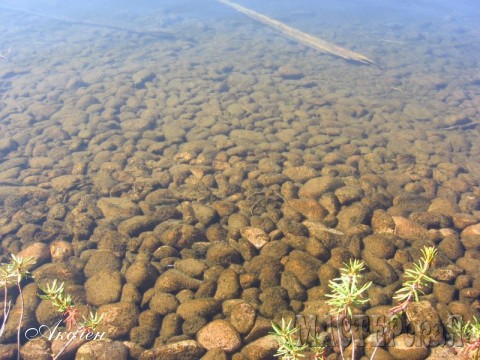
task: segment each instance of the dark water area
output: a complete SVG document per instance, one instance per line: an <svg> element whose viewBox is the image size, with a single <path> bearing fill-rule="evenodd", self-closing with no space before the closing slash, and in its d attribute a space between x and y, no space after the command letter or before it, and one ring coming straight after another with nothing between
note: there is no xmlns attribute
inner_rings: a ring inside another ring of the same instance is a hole
<svg viewBox="0 0 480 360"><path fill-rule="evenodd" d="M425 289L423 311L444 327L450 314L472 319L480 309L480 5L474 1L241 1L240 5L338 47L369 59L366 64L314 49L218 1L0 1L0 257L6 263L12 254L34 257L33 278L24 284L34 289L58 278L78 301L108 315L102 329L131 358L163 357L177 343L179 353L191 351L192 360L221 346L227 358L270 359L275 351L268 339L270 323L299 314L323 316L331 312L325 296L344 263L355 258L365 261L365 278L373 283L368 291L369 303L359 307L358 313L379 314L395 304L392 297L402 285L402 276L421 256L421 248L433 245L438 251L431 274L437 283ZM28 327L38 326L56 319L41 305L29 307ZM441 356L433 346L407 355L385 348L394 358ZM13 324L0 339L2 346L15 343Z"/></svg>

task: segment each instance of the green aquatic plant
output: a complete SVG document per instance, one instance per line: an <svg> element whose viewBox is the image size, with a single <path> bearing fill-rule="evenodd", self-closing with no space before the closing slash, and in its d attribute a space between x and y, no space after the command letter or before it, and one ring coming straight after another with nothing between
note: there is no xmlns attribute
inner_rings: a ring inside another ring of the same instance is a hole
<svg viewBox="0 0 480 360"><path fill-rule="evenodd" d="M340 277L329 281L329 287L332 293L325 295L330 299L326 302L332 307L332 314L336 315L339 346L342 359L345 358L341 341L340 326L347 325L350 330L352 349L351 359L355 359L355 342L353 330L353 308L364 305L370 300L365 294L372 282L363 282L361 273L365 270L365 263L360 260L352 260L340 270ZM410 303L420 300L420 297L428 286L437 282L428 275L437 253L436 247L425 247L421 250L422 256L417 263L413 264L412 268L405 271L404 280L401 288L395 292L393 297L399 304L390 309L389 316L384 326L384 334L390 334L394 323L403 314ZM311 351L315 353L315 359L323 358L327 346L323 343L316 349L315 342L308 344L300 344L295 335L298 329L291 326L291 321L286 324L283 318L281 327L272 324L280 346L275 356L279 356L286 360L298 359L304 357L304 353ZM475 318L474 321L456 325L456 332L468 340L468 346L463 350L477 360L480 349L480 320ZM384 339L380 339L376 345L370 359L373 360Z"/></svg>
<svg viewBox="0 0 480 360"><path fill-rule="evenodd" d="M31 257L18 257L12 254L10 262L0 264L0 284L3 288L4 293L3 310L3 315L2 324L0 328L0 337L3 335L8 317L11 309L11 300L8 299L8 290L10 286L17 287L20 300L20 314L17 326L17 359L20 359L20 350L21 328L23 322L24 310L24 298L21 284L23 280L31 276L29 269L35 262Z"/></svg>
<svg viewBox="0 0 480 360"><path fill-rule="evenodd" d="M43 294L38 295L41 299L50 300L52 304L58 312L62 313L64 322L68 332L74 327L89 331L94 331L95 329L100 323L103 318L103 315L99 317L97 313L90 311L88 317L82 316L82 318L78 308L74 303L72 296L68 294L65 294L65 283L58 284L56 278L51 284L47 283L46 287L39 287Z"/></svg>
<svg viewBox="0 0 480 360"><path fill-rule="evenodd" d="M360 280L362 277L361 273L365 268L364 262L356 259L350 261L345 267L340 269L340 277L329 281L329 286L332 290L332 294L327 294L325 295L331 299L326 302L333 308L332 310L335 315L352 316L352 307L359 306L366 304L369 300L364 294L367 289L371 286L372 282L370 281L362 285L360 284Z"/></svg>
<svg viewBox="0 0 480 360"><path fill-rule="evenodd" d="M329 287L333 290L331 294L325 295L331 299L326 302L332 307L333 314L336 315L339 346L342 358L344 358L343 347L341 339L340 325L341 327L346 321L349 325L352 347L352 359L355 359L355 341L352 323L352 315L353 317L352 307L361 306L369 302L369 298L365 296L366 290L372 285L371 281L361 284L362 272L365 268L364 262L360 260L355 259L348 262L345 267L340 269L340 277L329 281Z"/></svg>
<svg viewBox="0 0 480 360"><path fill-rule="evenodd" d="M417 263L414 263L412 268L405 271L404 281L401 288L395 292L393 299L400 303L389 310L389 317L385 323L383 334L392 334L392 326L400 316L407 309L408 305L415 301L419 301L420 294L423 294L426 287L431 284L436 283L436 281L428 275L434 260L438 253L437 249L434 247L425 247L421 249L422 256ZM379 339L373 352L370 359L373 360L374 357L383 339Z"/></svg>
<svg viewBox="0 0 480 360"><path fill-rule="evenodd" d="M480 346L480 319L474 316L472 321L467 321L465 324L463 321L456 319L453 322L451 329L454 335L459 336L462 340L466 342L466 346L461 350L460 355L476 360L478 360L479 356Z"/></svg>
<svg viewBox="0 0 480 360"><path fill-rule="evenodd" d="M424 293L424 289L430 284L436 283L436 281L428 275L431 266L437 254L437 250L433 247L424 247L421 251L423 256L419 259L418 263L413 264L413 268L405 270L405 277L406 281L403 282L402 287L398 290L392 298L401 304L394 307L390 310L390 314L393 315L405 311L409 304L414 301L419 301L419 295Z"/></svg>
<svg viewBox="0 0 480 360"><path fill-rule="evenodd" d="M73 336L69 337L67 342L57 354L52 359L57 360L60 356L81 331L85 331L88 333L92 333L100 324L103 318L103 313L100 317L96 311L89 311L88 316L81 316L81 313L78 307L74 304L73 297L69 294L65 294L65 282L60 283L59 284L55 278L51 284L47 283L45 287L39 287L43 294L38 294L39 297L44 300L50 300L52 304L58 312L62 313L63 318L62 320L66 327L67 331L74 329Z"/></svg>
<svg viewBox="0 0 480 360"><path fill-rule="evenodd" d="M325 343L325 339L320 336L311 337L309 343L301 343L295 334L299 331L298 327L292 326L292 319L287 324L283 317L280 327L272 322L272 327L274 331L271 335L275 335L280 346L274 356L280 357L284 360L295 360L306 357L305 353L309 353L310 359L315 360L325 359L325 352L327 347Z"/></svg>
<svg viewBox="0 0 480 360"><path fill-rule="evenodd" d="M296 327L292 326L292 319L287 324L284 318L282 318L280 327L272 322L272 327L275 332L270 334L276 335L280 346L279 347L276 354L273 356L280 357L284 360L295 360L304 357L303 351L304 351L308 348L308 344L300 344L298 339L295 336L299 329Z"/></svg>

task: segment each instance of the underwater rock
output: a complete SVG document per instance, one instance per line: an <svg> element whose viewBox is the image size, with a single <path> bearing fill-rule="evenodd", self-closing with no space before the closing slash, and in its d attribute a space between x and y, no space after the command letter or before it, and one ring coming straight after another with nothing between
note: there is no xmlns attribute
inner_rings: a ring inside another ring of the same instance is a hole
<svg viewBox="0 0 480 360"><path fill-rule="evenodd" d="M9 153L10 152L15 151L18 147L18 143L15 141L9 138L3 138L5 139L0 139L0 154L5 155Z"/></svg>
<svg viewBox="0 0 480 360"><path fill-rule="evenodd" d="M140 235L141 233L153 230L158 223L158 220L150 216L136 215L122 221L118 226L118 230L120 234L123 234L131 237L135 237Z"/></svg>
<svg viewBox="0 0 480 360"><path fill-rule="evenodd" d="M301 284L307 288L313 287L318 281L317 272L322 263L318 260L306 253L302 251L296 250L292 250L284 263L284 267L285 271L288 271L294 275L299 280Z"/></svg>
<svg viewBox="0 0 480 360"><path fill-rule="evenodd" d="M413 242L417 240L424 240L428 238L428 234L426 229L420 225L406 218L398 216L393 216L392 218L395 224L394 234L405 240L410 241L408 242Z"/></svg>
<svg viewBox="0 0 480 360"><path fill-rule="evenodd" d="M112 251L102 250L93 250L93 251L86 264L84 268L84 273L87 278L93 276L103 270L112 271L119 271L121 267L121 261Z"/></svg>
<svg viewBox="0 0 480 360"><path fill-rule="evenodd" d="M202 242L207 240L204 232L195 227L191 225L179 223L173 223L166 227L161 224L155 228L154 233L158 235L160 240L162 244L173 247L179 249L188 248L192 246L195 242Z"/></svg>
<svg viewBox="0 0 480 360"><path fill-rule="evenodd" d="M397 360L421 360L426 358L429 353L429 348L423 343L416 344L415 346L412 346L412 339L411 335L407 334L401 334L395 337L395 346L389 346L388 349L389 354L393 356Z"/></svg>
<svg viewBox="0 0 480 360"><path fill-rule="evenodd" d="M364 260L366 265L374 274L376 283L386 286L391 284L398 280L399 278L392 266L384 259L379 258L375 254L368 250L364 250L362 253L362 257Z"/></svg>
<svg viewBox="0 0 480 360"><path fill-rule="evenodd" d="M278 341L274 335L267 335L256 340L248 344L242 348L241 353L245 356L250 360L258 360L271 359L278 350Z"/></svg>
<svg viewBox="0 0 480 360"><path fill-rule="evenodd" d="M471 225L462 230L461 235L461 237L476 237L480 238L480 223L476 223L478 224Z"/></svg>
<svg viewBox="0 0 480 360"><path fill-rule="evenodd" d="M251 305L247 303L242 301L241 303L233 307L229 317L230 322L235 329L241 334L244 335L250 332L253 327L255 323L256 317L256 312L255 308Z"/></svg>
<svg viewBox="0 0 480 360"><path fill-rule="evenodd" d="M133 74L132 79L136 87L143 87L147 81L152 81L155 77L155 72L154 74L151 70L145 69L143 69Z"/></svg>
<svg viewBox="0 0 480 360"><path fill-rule="evenodd" d="M125 277L126 281L142 291L144 291L150 288L154 285L155 281L158 276L158 273L155 267L151 265L149 261L145 260L137 260L129 266L125 273Z"/></svg>
<svg viewBox="0 0 480 360"><path fill-rule="evenodd" d="M278 76L279 76L284 79L294 80L298 80L304 77L304 76L303 72L295 68L290 66L284 65L285 66L280 66L277 71Z"/></svg>
<svg viewBox="0 0 480 360"><path fill-rule="evenodd" d="M205 351L196 341L192 340L183 340L166 345L156 346L152 349L144 351L139 358L139 360L153 360L157 359L168 360L176 360L199 359L203 355Z"/></svg>
<svg viewBox="0 0 480 360"><path fill-rule="evenodd" d="M381 259L387 259L392 258L395 254L396 248L394 244L395 239L391 236L379 234L374 234L366 236L363 240L364 249L369 251L377 257Z"/></svg>
<svg viewBox="0 0 480 360"><path fill-rule="evenodd" d="M98 315L103 317L102 321L97 328L99 332L106 332L109 338L114 339L121 338L129 334L130 330L137 324L139 311L135 304L124 302L109 304L101 306L98 310Z"/></svg>
<svg viewBox="0 0 480 360"><path fill-rule="evenodd" d="M121 292L122 290L123 278L119 271L102 270L88 278L84 285L86 293L86 301L94 306L99 307L99 306L116 302L120 299Z"/></svg>
<svg viewBox="0 0 480 360"><path fill-rule="evenodd" d="M241 263L242 259L241 254L235 249L229 245L224 243L215 243L210 246L207 252L206 256L207 264L211 265L216 264L226 267L233 263Z"/></svg>
<svg viewBox="0 0 480 360"><path fill-rule="evenodd" d="M265 233L262 229L251 227L243 227L240 231L241 235L251 243L256 249L260 249L266 244L271 241L269 235Z"/></svg>
<svg viewBox="0 0 480 360"><path fill-rule="evenodd" d="M49 261L51 257L50 252L49 246L43 243L37 242L30 244L17 254L17 257L25 258L30 257L33 261L28 268L29 272L30 271Z"/></svg>
<svg viewBox="0 0 480 360"><path fill-rule="evenodd" d="M86 360L91 359L95 357L106 358L110 358L118 360L127 360L129 357L129 351L127 347L122 342L118 341L113 341L109 339L103 339L100 341L87 341L85 344L81 345L75 355L75 360Z"/></svg>
<svg viewBox="0 0 480 360"><path fill-rule="evenodd" d="M203 275L208 268L207 264L206 264L205 260L201 260L192 258L187 258L185 259L177 260L174 265L174 268L189 276L194 278L201 279Z"/></svg>
<svg viewBox="0 0 480 360"><path fill-rule="evenodd" d="M234 299L239 297L241 290L239 282L239 278L237 272L231 269L225 269L220 275L217 282L217 288L214 297L216 300L223 301L230 299Z"/></svg>
<svg viewBox="0 0 480 360"><path fill-rule="evenodd" d="M229 322L225 320L217 319L219 320L214 320L199 330L197 334L197 341L202 347L208 350L215 348L220 348L229 353L233 352L239 348L241 344L241 338L239 334Z"/></svg>
<svg viewBox="0 0 480 360"><path fill-rule="evenodd" d="M329 176L323 176L321 177L313 178L307 181L299 190L298 194L300 198L313 198L317 199L325 193L334 191L345 184L340 179Z"/></svg>
<svg viewBox="0 0 480 360"><path fill-rule="evenodd" d="M149 304L149 308L159 315L164 316L170 313L175 313L179 305L180 304L178 300L174 295L166 293L162 293L156 292L150 300Z"/></svg>
<svg viewBox="0 0 480 360"><path fill-rule="evenodd" d="M193 278L188 276L177 270L174 269L170 269L165 272L156 280L155 287L155 291L160 292L175 293L185 289L195 290L198 289L202 282L202 281Z"/></svg>
<svg viewBox="0 0 480 360"><path fill-rule="evenodd" d="M177 314L180 315L182 319L187 320L196 317L209 318L213 316L221 310L221 303L213 298L196 298L182 303L178 306L177 310Z"/></svg>
<svg viewBox="0 0 480 360"><path fill-rule="evenodd" d="M129 199L125 198L118 198L111 197L107 198L102 198L98 199L97 204L103 214L105 218L125 218L134 216L139 214L139 210L137 205Z"/></svg>

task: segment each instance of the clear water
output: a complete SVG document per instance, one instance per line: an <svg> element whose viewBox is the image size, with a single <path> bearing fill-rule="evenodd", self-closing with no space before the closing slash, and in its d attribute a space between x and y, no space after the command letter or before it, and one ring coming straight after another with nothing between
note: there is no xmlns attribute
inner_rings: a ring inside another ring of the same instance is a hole
<svg viewBox="0 0 480 360"><path fill-rule="evenodd" d="M433 171L439 163L460 165L470 181L469 195L479 198L480 156L480 6L477 1L389 1L383 0L307 1L240 1L242 5L321 39L369 57L375 64L359 64L306 47L214 0L176 1L0 1L0 140L13 139L17 145L0 152L0 199L2 203L2 229L14 220L24 226L23 220L13 217L20 209L3 200L25 186L50 190L52 178L73 173L79 176L81 186L54 188L70 210L77 205L74 195L88 190L105 161L122 158L188 163L181 151L183 142L199 139L211 141L213 147L228 140L232 129L245 129L264 134L265 141L279 144L277 148L257 143L237 156L257 166L260 160L291 152L321 169L333 164L323 160L346 144L355 145L358 155L374 159L369 171L394 181L389 171L397 170L400 162L412 155L415 164ZM112 185L116 190L93 188L99 196L125 196L137 201L142 190L136 187L133 159ZM17 251L24 245L12 231L3 230L4 253ZM165 134L165 125L181 128L179 140ZM288 141L278 133L292 128L296 136ZM138 170L145 179L153 172L138 165ZM158 151L147 155L153 140L158 142ZM395 197L402 185L392 184L390 190ZM34 206L52 206L39 199ZM416 171L411 181L421 181ZM470 213L479 219L479 208Z"/></svg>

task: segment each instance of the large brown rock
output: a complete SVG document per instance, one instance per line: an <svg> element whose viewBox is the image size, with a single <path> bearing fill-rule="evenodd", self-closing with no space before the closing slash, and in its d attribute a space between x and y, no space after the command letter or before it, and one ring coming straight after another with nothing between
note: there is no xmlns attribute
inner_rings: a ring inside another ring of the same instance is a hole
<svg viewBox="0 0 480 360"><path fill-rule="evenodd" d="M240 231L241 235L251 243L256 249L260 249L269 242L271 241L270 236L266 233L262 229L253 227L243 227Z"/></svg>
<svg viewBox="0 0 480 360"><path fill-rule="evenodd" d="M429 348L428 348L423 344L419 343L415 344L414 340L419 338L413 337L409 334L401 334L395 338L395 346L389 346L388 351L396 360L422 360L426 358L429 352Z"/></svg>
<svg viewBox="0 0 480 360"><path fill-rule="evenodd" d="M125 218L140 214L139 213L139 209L137 205L132 201L126 198L122 198L112 197L108 198L104 197L106 198L101 198L97 201L97 205L102 212L105 218Z"/></svg>
<svg viewBox="0 0 480 360"><path fill-rule="evenodd" d="M174 293L183 290L187 289L192 290L197 290L203 282L199 280L192 278L177 270L173 269L169 269L161 275L157 280L155 284L155 291L158 292Z"/></svg>
<svg viewBox="0 0 480 360"><path fill-rule="evenodd" d="M86 298L88 303L96 307L107 304L117 302L120 298L123 282L122 275L117 271L102 270L98 273L90 277L85 283Z"/></svg>
<svg viewBox="0 0 480 360"><path fill-rule="evenodd" d="M109 304L101 306L98 310L98 315L103 317L102 321L97 329L100 333L105 331L107 338L115 339L123 337L129 334L130 330L138 323L138 317L139 311L136 305L132 303L122 302L119 303Z"/></svg>
<svg viewBox="0 0 480 360"><path fill-rule="evenodd" d="M324 194L328 192L332 192L339 188L345 184L339 179L334 177L328 176L324 176L322 177L312 178L305 183L299 190L298 194L300 198L313 198L318 199Z"/></svg>
<svg viewBox="0 0 480 360"><path fill-rule="evenodd" d="M258 360L271 359L277 351L279 346L278 342L274 335L267 335L256 340L250 343L243 348L241 352L250 360Z"/></svg>
<svg viewBox="0 0 480 360"><path fill-rule="evenodd" d="M75 360L87 360L91 359L102 360L114 359L119 360L125 360L129 359L129 354L128 349L125 345L118 341L113 341L109 339L103 339L101 340L89 341L82 345L78 350L75 356Z"/></svg>
<svg viewBox="0 0 480 360"><path fill-rule="evenodd" d="M154 347L153 349L143 352L139 358L139 360L155 360L159 359L164 360L187 360L198 359L202 356L205 351L196 341L192 340L186 340L164 345L166 346Z"/></svg>
<svg viewBox="0 0 480 360"><path fill-rule="evenodd" d="M187 320L196 317L200 317L207 318L211 317L221 310L220 302L212 298L198 298L187 301L179 305L177 309L177 313L185 320Z"/></svg>
<svg viewBox="0 0 480 360"><path fill-rule="evenodd" d="M220 348L229 353L230 353L240 348L241 344L241 339L239 334L237 331L228 321L219 319L209 323L198 331L197 338L198 343L203 347L208 350L215 348Z"/></svg>

